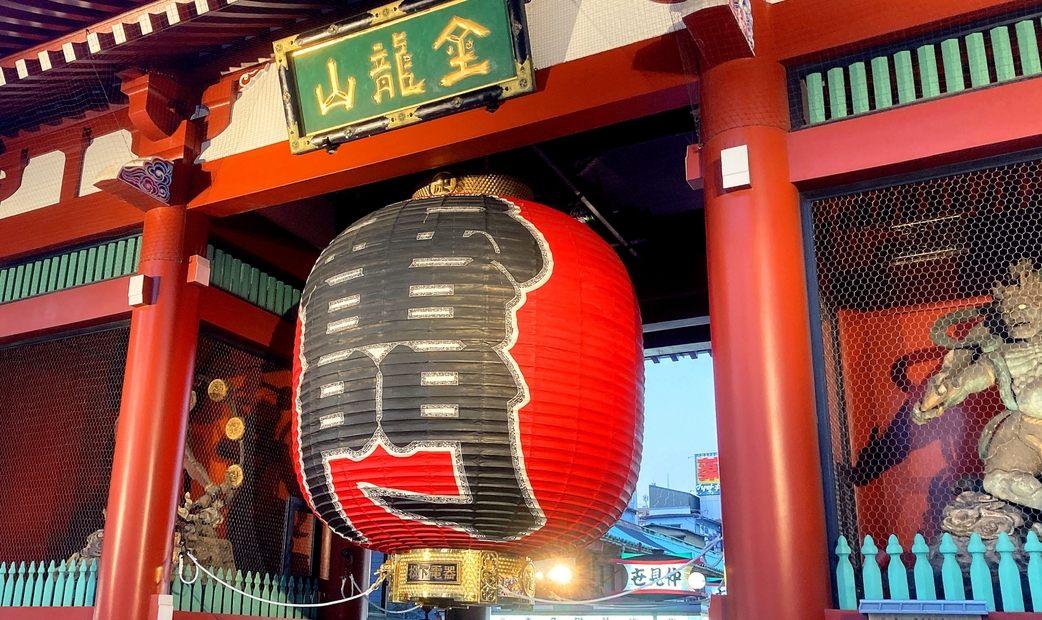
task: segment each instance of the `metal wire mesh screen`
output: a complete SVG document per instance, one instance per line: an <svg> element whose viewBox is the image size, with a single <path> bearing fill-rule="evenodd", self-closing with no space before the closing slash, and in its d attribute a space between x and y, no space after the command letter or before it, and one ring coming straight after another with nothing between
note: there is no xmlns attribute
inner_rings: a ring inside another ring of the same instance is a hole
<svg viewBox="0 0 1042 620"><path fill-rule="evenodd" d="M290 365L259 355L206 334L199 335L194 391L189 421L183 493L190 495L188 500L182 499L180 526L196 556L214 566L272 574L312 575L314 560L313 549L318 528L299 491L290 456Z"/></svg>
<svg viewBox="0 0 1042 620"><path fill-rule="evenodd" d="M1020 418L1030 407L1032 374L1042 367L1042 356L1033 350L1033 328L1041 325L1042 299L1033 270L1042 265L1042 174L1038 160L815 201L811 207L820 310L828 416L840 532L855 541L869 533L877 542L894 533L906 548L918 532L932 545L944 530L956 534L980 521L982 496L958 496L965 491L992 491L1030 524L1040 516L1027 496L988 478L984 474L1019 472L1021 482L1038 485L1042 452L1030 438L1034 418ZM1017 399L1021 411L1006 414Z"/></svg>
<svg viewBox="0 0 1042 620"><path fill-rule="evenodd" d="M127 99L110 67L84 61L81 68L67 79L54 79L46 95L31 96L9 84L0 95L0 107L4 112L0 117L0 162L5 174L0 180L0 218L9 217L58 203L64 197L84 196L99 191L93 184L99 173L108 166L123 164L134 158L130 148L129 121L121 110ZM67 162L79 163L79 175L65 174Z"/></svg>
<svg viewBox="0 0 1042 620"><path fill-rule="evenodd" d="M130 328L124 324L96 331L63 336L41 342L14 344L0 349L0 427L0 478L6 481L7 491L0 500L0 522L4 523L4 534L0 538L0 558L5 561L62 560L86 547L88 535L103 527L114 448L115 425L119 411Z"/></svg>

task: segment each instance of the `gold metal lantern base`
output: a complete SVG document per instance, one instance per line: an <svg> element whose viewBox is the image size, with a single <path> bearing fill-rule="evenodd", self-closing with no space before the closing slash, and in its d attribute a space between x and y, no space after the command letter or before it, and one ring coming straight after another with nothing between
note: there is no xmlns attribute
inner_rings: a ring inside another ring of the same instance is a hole
<svg viewBox="0 0 1042 620"><path fill-rule="evenodd" d="M424 185L420 187L413 193L412 198L416 199L454 195L482 194L518 198L524 200L533 200L533 193L530 187L521 180L510 175L494 173L457 175L447 172L439 172Z"/></svg>
<svg viewBox="0 0 1042 620"><path fill-rule="evenodd" d="M389 576L388 599L396 603L419 603L435 605L495 605L511 607L531 606L535 588L534 569L531 559L517 555L493 551L442 549L419 549L391 554L385 567Z"/></svg>

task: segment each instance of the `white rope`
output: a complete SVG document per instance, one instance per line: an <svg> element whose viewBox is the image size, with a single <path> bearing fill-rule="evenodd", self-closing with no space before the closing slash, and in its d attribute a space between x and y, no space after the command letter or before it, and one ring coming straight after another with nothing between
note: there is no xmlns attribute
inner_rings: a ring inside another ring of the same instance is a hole
<svg viewBox="0 0 1042 620"><path fill-rule="evenodd" d="M402 610L392 610L379 606L370 599L366 599L368 603L377 609L386 613L395 614L402 614L422 609L423 605L418 605ZM350 578L352 586L352 593L360 589L352 574ZM343 591L344 583L342 580L341 594L344 595Z"/></svg>
<svg viewBox="0 0 1042 620"><path fill-rule="evenodd" d="M377 580L368 590L344 599L319 603L292 603L273 601L261 598L234 587L219 578L200 564L196 558L187 551L182 554L187 556L203 573L207 574L210 578L235 592L239 593L248 598L272 605L284 607L303 608L315 608L326 607L346 602L367 596L374 591L382 582L382 578ZM179 576L182 582L188 584L194 583L199 577L198 571L193 582L186 582L182 574L183 556L179 561Z"/></svg>
<svg viewBox="0 0 1042 620"><path fill-rule="evenodd" d="M643 590L655 587L662 587L653 582L646 585L637 587L632 590L594 599L580 600L561 599L559 600L530 597L526 600L541 603L571 605L584 605L598 603L623 597L638 593ZM700 559L714 546L723 539L721 534L706 544L700 553L684 564L669 571L662 579L667 579L674 574L683 570L687 567L693 565ZM515 596L516 594L502 588L501 592L506 595Z"/></svg>
<svg viewBox="0 0 1042 620"><path fill-rule="evenodd" d="M194 578L190 581L186 581L183 573L184 567L183 558L179 557L178 568L178 576L180 580L183 584L190 585L194 584L199 579L200 573L197 569Z"/></svg>

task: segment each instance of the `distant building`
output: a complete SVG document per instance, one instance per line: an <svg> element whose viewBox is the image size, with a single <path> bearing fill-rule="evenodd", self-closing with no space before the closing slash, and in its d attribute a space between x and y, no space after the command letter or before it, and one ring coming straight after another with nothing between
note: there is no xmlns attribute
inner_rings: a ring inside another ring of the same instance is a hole
<svg viewBox="0 0 1042 620"><path fill-rule="evenodd" d="M649 488L649 504L639 523L646 527L673 537L681 537L698 545L702 545L720 535L722 530L718 512L718 497L713 497L711 502L690 493L670 489L652 484ZM709 503L715 510L710 514L703 512L702 507Z"/></svg>
<svg viewBox="0 0 1042 620"><path fill-rule="evenodd" d="M628 506L620 520L597 542L587 548L584 560L590 564L587 569L596 583L589 593L601 595L622 591L626 585L627 574L618 561L643 560L659 561L671 558L683 560L696 558L695 569L706 576L708 585L702 595L679 598L675 595L637 595L637 599L673 600L679 609L706 602L704 596L715 593L722 584L724 563L722 543L713 543L722 532L721 521L703 516L700 507L700 498L690 493L651 485L649 492L649 507Z"/></svg>

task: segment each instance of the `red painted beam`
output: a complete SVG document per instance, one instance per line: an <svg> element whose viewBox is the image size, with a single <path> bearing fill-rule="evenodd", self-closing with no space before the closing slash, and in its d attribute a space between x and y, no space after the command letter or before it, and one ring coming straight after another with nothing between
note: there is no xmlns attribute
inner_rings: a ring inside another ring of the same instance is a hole
<svg viewBox="0 0 1042 620"><path fill-rule="evenodd" d="M909 105L801 130L789 134L789 160L791 178L802 190L902 173L1034 147L1042 146L1042 117L1037 112L1042 104L1042 78L1035 78Z"/></svg>
<svg viewBox="0 0 1042 620"><path fill-rule="evenodd" d="M47 207L0 219L0 262L64 245L74 240L83 240L116 232L140 227L144 216L143 212L103 192L98 192Z"/></svg>
<svg viewBox="0 0 1042 620"><path fill-rule="evenodd" d="M86 147L84 135L103 136L128 126L126 108L103 112L87 112L83 118L67 119L57 126L43 126L35 132L21 131L17 137L2 140L7 150L0 158L0 167L7 171L7 179L1 184L0 200L10 191L14 191L21 181L16 179L12 183L12 171L18 171L18 163L23 151L27 151L29 159L57 150L66 154L66 165L62 180L62 201L58 204L0 219L0 262L57 247L78 239L83 240L119 230L140 227L144 214L131 206L103 192L97 192L81 197L69 198L79 188L83 153Z"/></svg>
<svg viewBox="0 0 1042 620"><path fill-rule="evenodd" d="M684 42L689 35L682 31L574 61L537 72L538 93L506 102L494 115L478 110L421 124L344 145L334 156L319 152L293 157L285 142L209 162L193 170L191 208L216 216L225 216L433 168L670 109L693 104L694 76L687 73L678 49L678 36ZM141 225L143 213L111 196L100 192L0 220L0 262Z"/></svg>
<svg viewBox="0 0 1042 620"><path fill-rule="evenodd" d="M295 330L295 324L221 290L211 287L204 289L199 304L201 321L211 328L228 335L246 340L286 357L291 357Z"/></svg>
<svg viewBox="0 0 1042 620"><path fill-rule="evenodd" d="M895 0L788 0L770 6L768 10L770 28L764 32L768 39L764 46L778 60L793 64L883 43L946 27L954 27L1000 13L1042 4L1037 0L917 0L913 5ZM758 28L757 37L762 35Z"/></svg>
<svg viewBox="0 0 1042 620"><path fill-rule="evenodd" d="M397 130L343 145L333 156L321 151L293 156L284 142L202 164L201 174L193 175L193 196L188 207L215 216L225 216L450 164L690 104L695 78L687 72L679 52L677 37L690 37L683 31L537 71L538 92L505 102L495 113L475 110Z"/></svg>
<svg viewBox="0 0 1042 620"><path fill-rule="evenodd" d="M210 227L211 240L225 241L265 262L269 262L302 280L307 278L318 257L319 251L313 247L295 238L288 238L279 226L257 214L245 214L232 218L213 220ZM248 257L239 255L245 261ZM237 255L241 253L232 248Z"/></svg>
<svg viewBox="0 0 1042 620"><path fill-rule="evenodd" d="M62 329L84 326L128 318L131 312L127 296L130 276L127 276L56 292L0 305L0 341L41 335Z"/></svg>

